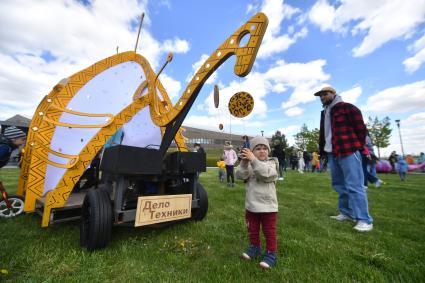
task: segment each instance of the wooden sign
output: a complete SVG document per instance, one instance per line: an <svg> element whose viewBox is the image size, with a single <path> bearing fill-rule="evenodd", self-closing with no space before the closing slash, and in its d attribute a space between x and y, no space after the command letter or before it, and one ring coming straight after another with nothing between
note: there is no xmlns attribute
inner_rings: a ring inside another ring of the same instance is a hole
<svg viewBox="0 0 425 283"><path fill-rule="evenodd" d="M192 194L182 194L180 195L165 195L155 196L139 197L138 202L136 214L135 225L136 227L181 219L190 218L191 214Z"/></svg>

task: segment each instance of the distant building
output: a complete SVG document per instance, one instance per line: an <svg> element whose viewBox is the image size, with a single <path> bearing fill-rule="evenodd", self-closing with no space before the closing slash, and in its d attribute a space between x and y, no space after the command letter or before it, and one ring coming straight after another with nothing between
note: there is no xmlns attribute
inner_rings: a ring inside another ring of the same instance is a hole
<svg viewBox="0 0 425 283"><path fill-rule="evenodd" d="M194 143L200 143L205 149L212 148L222 148L225 141L231 141L231 142L235 149L242 146L243 142L242 137L244 135L230 133L218 132L214 131L195 128L184 126L181 127L184 129L183 136L187 139L186 143L189 148L192 148ZM172 146L175 146L173 142Z"/></svg>

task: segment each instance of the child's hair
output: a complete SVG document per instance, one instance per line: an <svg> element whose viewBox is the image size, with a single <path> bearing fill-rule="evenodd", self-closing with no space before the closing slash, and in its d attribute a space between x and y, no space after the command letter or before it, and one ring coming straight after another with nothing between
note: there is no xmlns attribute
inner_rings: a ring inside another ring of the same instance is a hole
<svg viewBox="0 0 425 283"><path fill-rule="evenodd" d="M225 159L222 157L221 156L219 160L222 161Z"/></svg>

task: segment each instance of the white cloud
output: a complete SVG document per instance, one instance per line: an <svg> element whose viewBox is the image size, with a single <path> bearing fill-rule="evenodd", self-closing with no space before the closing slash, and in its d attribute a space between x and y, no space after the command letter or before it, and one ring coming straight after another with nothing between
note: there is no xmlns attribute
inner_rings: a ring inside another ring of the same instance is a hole
<svg viewBox="0 0 425 283"><path fill-rule="evenodd" d="M290 117L297 116L301 115L304 111L305 110L299 107L293 107L288 109L285 112L286 115Z"/></svg>
<svg viewBox="0 0 425 283"><path fill-rule="evenodd" d="M409 50L415 53L414 56L410 57L403 61L403 63L405 67L405 71L409 73L412 73L418 70L425 61L425 35L424 35L413 44L408 47Z"/></svg>
<svg viewBox="0 0 425 283"><path fill-rule="evenodd" d="M394 113L403 113L415 111L420 111L425 109L425 80L413 83L395 87L384 89L386 90L381 91L376 94L369 97L366 104L363 108L367 111L372 111L378 113L383 113L387 112Z"/></svg>
<svg viewBox="0 0 425 283"><path fill-rule="evenodd" d="M354 104L356 103L357 99L362 93L362 87L361 89L360 85L349 90L341 92L340 95L343 99L343 101Z"/></svg>
<svg viewBox="0 0 425 283"><path fill-rule="evenodd" d="M313 6L309 12L308 16L309 16L310 21L319 26L321 30L322 31L331 30L334 28L335 12L335 8L331 5L325 0L318 0Z"/></svg>
<svg viewBox="0 0 425 283"><path fill-rule="evenodd" d="M194 75L206 61L209 57L209 55L205 54L203 54L198 61L192 64L192 71L186 78L186 82L190 82ZM212 73L205 83L205 84L209 84L211 85L217 82L218 78L218 72L217 70L213 73Z"/></svg>
<svg viewBox="0 0 425 283"><path fill-rule="evenodd" d="M259 9L259 8L258 4L254 4L256 3L252 4L248 4L247 7L246 12L247 14L253 11L255 11Z"/></svg>
<svg viewBox="0 0 425 283"><path fill-rule="evenodd" d="M165 52L182 53L186 53L189 51L190 47L189 43L188 41L177 38L174 38L174 40L165 40L163 44L162 49Z"/></svg>
<svg viewBox="0 0 425 283"><path fill-rule="evenodd" d="M286 4L281 0L265 0L260 10L268 16L269 22L267 30L264 36L263 41L258 53L258 58L266 58L278 53L286 50L297 41L297 40L306 36L308 32L306 28L303 28L298 32L291 36L290 35L295 31L290 29L288 34L280 34L282 23L285 19L291 19L293 15L301 12L301 10ZM249 4L248 9L249 10L253 9Z"/></svg>
<svg viewBox="0 0 425 283"><path fill-rule="evenodd" d="M364 35L363 40L360 45L356 47L352 50L355 57L360 57L369 54L389 41L399 38L407 37L412 34L419 25L425 21L425 1L421 0L412 0L408 2L401 0L376 0L372 1L366 0L348 0L337 2L341 4L336 8L330 4L325 0L319 0L312 8L309 13L309 18L311 22L319 26L322 31L330 30L336 32L345 33L349 30L354 36L359 35Z"/></svg>
<svg viewBox="0 0 425 283"><path fill-rule="evenodd" d="M116 47L119 46L119 52L133 50L137 35L137 29L133 24L139 20L141 11L146 11L146 1L131 0L127 1L113 0L100 0L91 2L90 6L85 6L76 1L60 0L32 1L16 0L18 1L2 1L0 12L0 65L0 119L8 118L12 115L17 113L32 116L33 112L43 96L47 94L57 82L102 59L116 53ZM152 37L149 31L150 18L146 15L137 51L147 58L155 71L165 57L168 51L184 53L189 50L190 44L181 38L166 39L163 43ZM172 92L177 90L177 83L168 77L164 77Z"/></svg>
<svg viewBox="0 0 425 283"><path fill-rule="evenodd" d="M418 154L424 151L423 141L425 140L425 112L419 112L409 116L405 119L401 120L400 127L404 151L405 154ZM398 130L394 122L392 125L393 132L392 130L390 141L390 145L386 148L381 150L381 156L388 156L393 150L401 154L401 147Z"/></svg>
<svg viewBox="0 0 425 283"><path fill-rule="evenodd" d="M322 84L330 78L330 75L325 73L323 69L327 61L323 60L316 60L306 63L291 63L287 64L282 61L277 62L277 65L266 72L265 77L273 82L282 83L287 87L293 88L293 91L288 100L282 103L282 107L286 109L287 108L293 107L301 103L307 103L315 100L314 93L319 87Z"/></svg>
<svg viewBox="0 0 425 283"><path fill-rule="evenodd" d="M167 92L168 96L173 100L173 98L179 98L181 89L182 89L181 83L179 81L175 80L167 75L163 73L160 77L162 83Z"/></svg>
<svg viewBox="0 0 425 283"><path fill-rule="evenodd" d="M425 123L425 112L418 112L420 113L416 113L410 116L402 122L405 123L411 126L424 125Z"/></svg>

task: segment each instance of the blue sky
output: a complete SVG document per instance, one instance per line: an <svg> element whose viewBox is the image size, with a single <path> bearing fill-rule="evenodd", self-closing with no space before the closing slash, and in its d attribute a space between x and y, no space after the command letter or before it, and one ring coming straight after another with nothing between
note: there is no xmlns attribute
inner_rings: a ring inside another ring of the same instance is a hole
<svg viewBox="0 0 425 283"><path fill-rule="evenodd" d="M263 131L269 137L278 129L286 135L290 144L304 122L310 129L319 127L320 101L312 95L324 85L333 85L345 101L352 102L363 111L364 117L390 117L391 121L401 118L401 128L405 153L417 153L424 151L425 129L425 0L345 0L289 1L275 0L253 1L194 1L120 1L116 0L92 1L51 0L39 1L0 1L0 120L18 114L31 117L37 105L58 81L116 52L116 46L121 51L133 50L137 34L138 18L142 12L146 12L138 52L148 58L154 70L159 70L169 51L174 53L174 58L160 77L173 101L177 101L192 75L208 56L232 33L255 13L261 11L269 17L269 27L251 74L241 79L232 73L234 58L229 58L205 84L183 125L218 130L218 123L224 123L224 132L255 135ZM254 111L244 119L231 118L226 106L231 96L238 91L248 91L255 99ZM392 123L394 129L390 146L381 152L385 155L394 150L400 152L400 144L396 125ZM213 106L212 93L215 83L221 89L221 107L217 110Z"/></svg>

